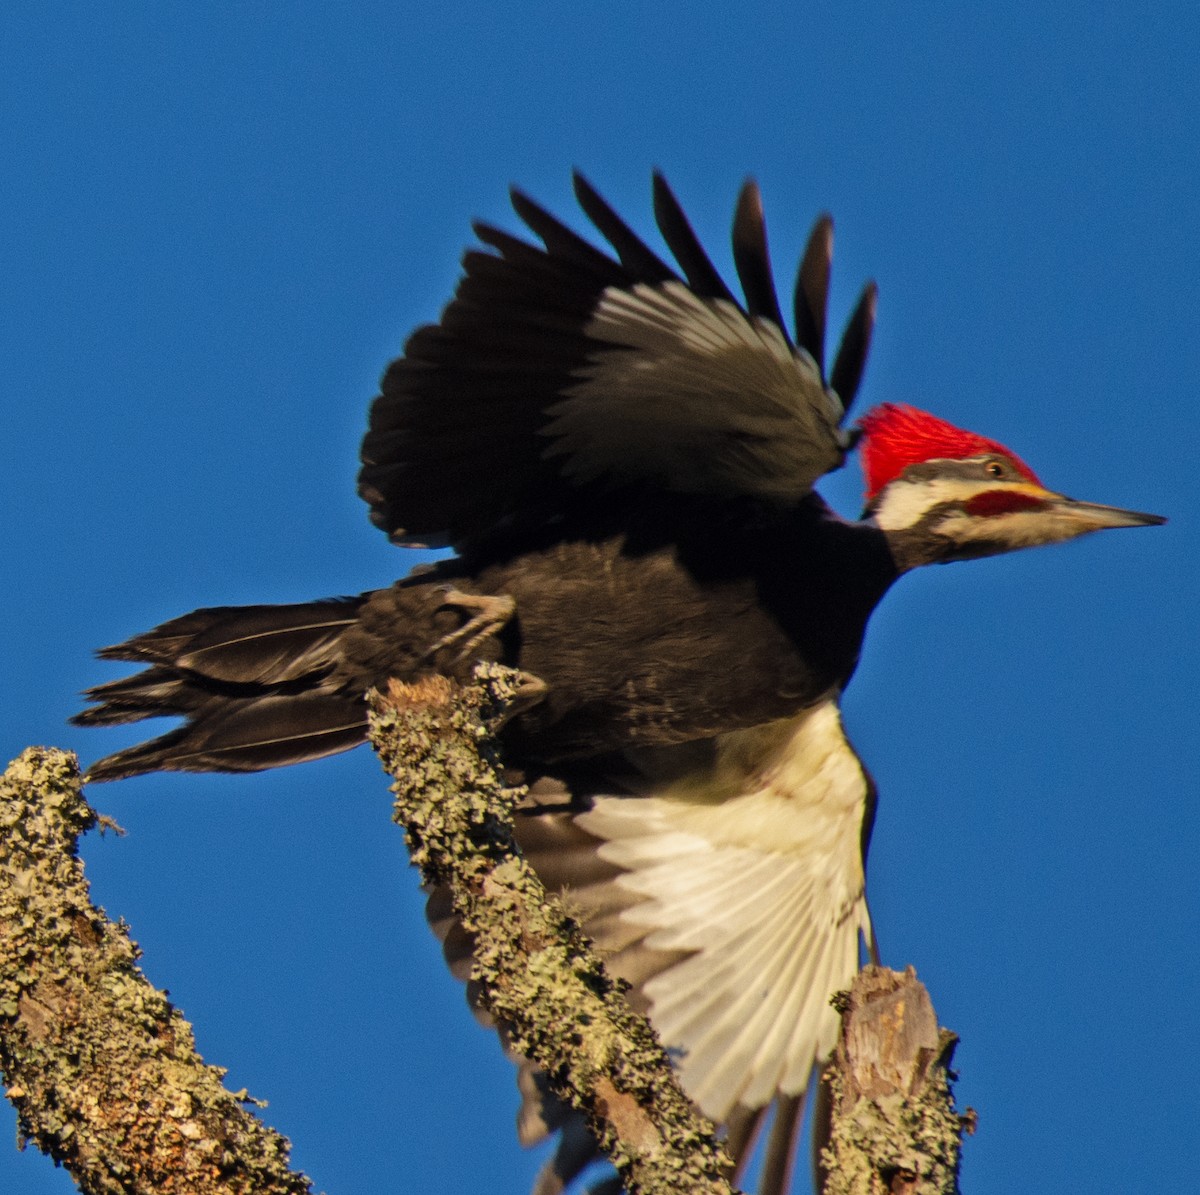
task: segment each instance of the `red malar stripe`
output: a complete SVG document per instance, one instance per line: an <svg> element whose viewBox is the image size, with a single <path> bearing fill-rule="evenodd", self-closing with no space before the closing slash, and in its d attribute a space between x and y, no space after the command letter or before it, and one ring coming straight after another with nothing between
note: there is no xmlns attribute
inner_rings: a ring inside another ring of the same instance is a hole
<svg viewBox="0 0 1200 1195"><path fill-rule="evenodd" d="M1035 496L1017 491L1003 490L989 490L968 499L964 505L967 513L974 516L989 517L1024 510L1038 509L1046 505L1045 501Z"/></svg>

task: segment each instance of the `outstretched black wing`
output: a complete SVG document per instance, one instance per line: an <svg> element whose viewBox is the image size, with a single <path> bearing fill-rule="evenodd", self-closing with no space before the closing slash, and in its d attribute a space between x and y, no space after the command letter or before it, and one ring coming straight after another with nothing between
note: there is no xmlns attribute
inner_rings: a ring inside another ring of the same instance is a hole
<svg viewBox="0 0 1200 1195"><path fill-rule="evenodd" d="M868 285L853 315L828 380L824 368L824 336L833 226L827 216L817 221L795 286L795 340L784 326L771 273L760 195L752 181L742 189L733 226L734 259L746 300L740 304L724 284L661 175L654 178L654 208L659 228L684 277L656 255L578 174L574 185L581 207L617 255L601 252L519 192L513 192L514 209L545 247L534 246L484 224L475 228L486 247L466 253L463 279L438 324L418 328L384 378L363 444L359 488L374 521L401 544L465 546L497 529L581 517L648 492L793 503L842 460L850 442L841 426L861 378L874 318L875 287Z"/></svg>

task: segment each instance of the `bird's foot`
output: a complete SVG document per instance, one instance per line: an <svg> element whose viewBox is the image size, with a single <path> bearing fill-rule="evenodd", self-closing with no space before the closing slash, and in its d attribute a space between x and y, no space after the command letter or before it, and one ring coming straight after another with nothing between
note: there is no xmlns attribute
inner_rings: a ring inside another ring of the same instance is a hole
<svg viewBox="0 0 1200 1195"><path fill-rule="evenodd" d="M518 687L510 699L504 712L493 729L499 729L516 717L540 703L549 691L549 686L538 677L530 673L522 671L518 675Z"/></svg>
<svg viewBox="0 0 1200 1195"><path fill-rule="evenodd" d="M469 616L462 626L443 636L425 651L425 658L431 660L444 650L456 649L452 664L463 662L479 644L502 629L516 612L516 603L512 597L504 595L499 596L471 594L448 588L438 609L454 609L462 611Z"/></svg>

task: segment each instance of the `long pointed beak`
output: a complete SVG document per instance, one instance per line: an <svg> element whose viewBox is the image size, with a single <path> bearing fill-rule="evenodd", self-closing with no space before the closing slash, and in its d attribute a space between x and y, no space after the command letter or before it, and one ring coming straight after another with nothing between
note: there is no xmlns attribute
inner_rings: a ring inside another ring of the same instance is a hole
<svg viewBox="0 0 1200 1195"><path fill-rule="evenodd" d="M1162 525L1168 521L1165 517L1111 506L1079 501L1056 494L1048 504L1058 514L1079 524L1079 533L1096 530L1113 528Z"/></svg>

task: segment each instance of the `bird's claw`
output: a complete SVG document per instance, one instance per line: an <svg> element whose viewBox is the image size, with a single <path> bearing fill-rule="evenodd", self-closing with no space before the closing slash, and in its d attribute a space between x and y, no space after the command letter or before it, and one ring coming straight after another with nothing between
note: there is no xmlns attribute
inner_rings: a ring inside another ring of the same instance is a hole
<svg viewBox="0 0 1200 1195"><path fill-rule="evenodd" d="M457 649L451 664L458 664L465 660L478 645L504 627L516 611L515 599L506 595L479 595L447 588L438 609L459 609L470 616L463 625L443 636L430 646L423 655L430 661L445 649Z"/></svg>
<svg viewBox="0 0 1200 1195"><path fill-rule="evenodd" d="M495 728L499 729L516 717L540 703L549 691L549 686L542 679L531 673L522 671L518 674L519 680L518 687L509 700L504 712Z"/></svg>

